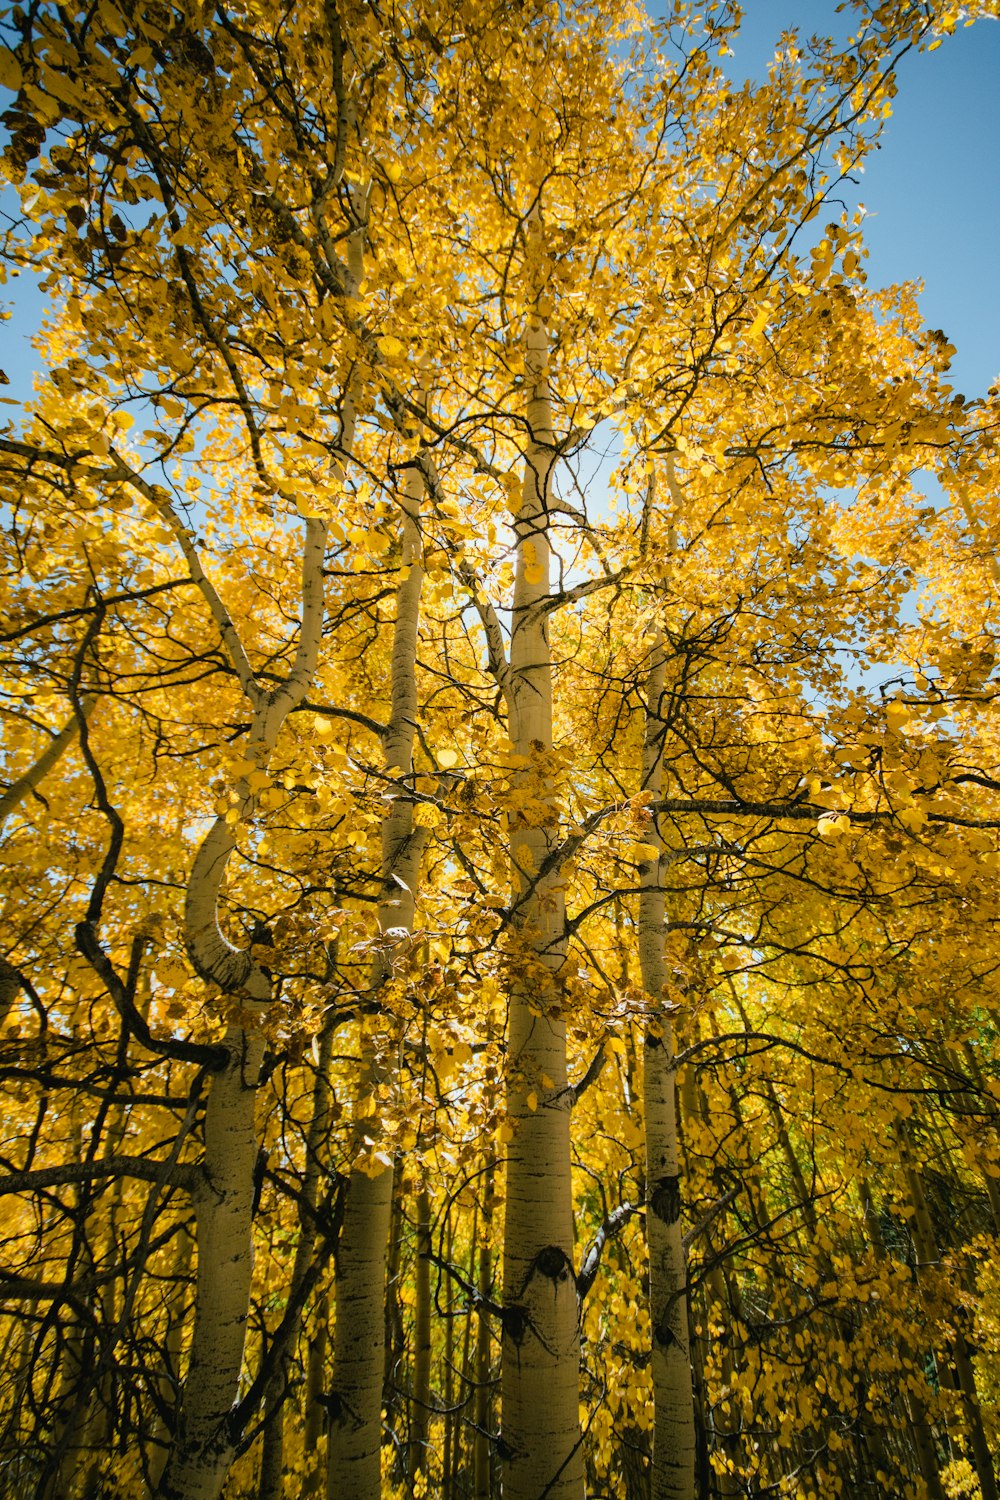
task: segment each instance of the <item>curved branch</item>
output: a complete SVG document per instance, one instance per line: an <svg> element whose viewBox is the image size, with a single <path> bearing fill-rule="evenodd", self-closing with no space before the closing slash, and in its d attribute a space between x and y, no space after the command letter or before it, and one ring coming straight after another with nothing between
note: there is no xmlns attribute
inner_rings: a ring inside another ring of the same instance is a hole
<svg viewBox="0 0 1000 1500"><path fill-rule="evenodd" d="M30 793L34 792L79 733L80 718L88 719L97 701L94 695L86 695L81 702L79 714L73 714L61 731L54 735L50 743L29 769L9 786L0 797L0 825Z"/></svg>
<svg viewBox="0 0 1000 1500"><path fill-rule="evenodd" d="M193 1165L162 1163L143 1158L123 1155L109 1157L98 1161L65 1163L56 1166L0 1176L0 1196L4 1196L108 1178L128 1177L182 1189L194 1194L200 1182L200 1172Z"/></svg>

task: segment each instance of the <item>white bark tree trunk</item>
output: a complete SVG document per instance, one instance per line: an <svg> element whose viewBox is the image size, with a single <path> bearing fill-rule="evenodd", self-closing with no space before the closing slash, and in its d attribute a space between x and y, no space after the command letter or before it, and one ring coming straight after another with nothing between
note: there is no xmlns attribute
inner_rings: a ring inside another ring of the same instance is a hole
<svg viewBox="0 0 1000 1500"><path fill-rule="evenodd" d="M299 1298L310 1269L316 1245L316 1232L311 1216L318 1202L321 1181L326 1178L329 1170L332 1091L330 1076L333 1042L336 1026L335 1011L329 1010L318 1038L318 1056L312 1096L312 1114L306 1140L301 1192L305 1210L299 1214L299 1234L288 1290L289 1301ZM272 1371L265 1394L265 1427L257 1496L257 1500L281 1500L285 1492L284 1465L284 1439L288 1400L296 1344L302 1319L301 1310Z"/></svg>
<svg viewBox="0 0 1000 1500"><path fill-rule="evenodd" d="M331 1500L377 1500L381 1486L381 1411L384 1369L384 1303L386 1262L392 1198L392 1168L386 1167L370 1171L352 1170L347 1187L337 1257L335 1330L328 1456L328 1493ZM391 663L391 715L384 741L384 764L405 787L412 774L413 748L417 720L416 655L423 570L419 510L424 487L419 465L409 467L402 497L402 578L398 588ZM382 825L382 891L378 914L382 946L372 968L372 988L375 993L392 972L394 955L406 948L412 931L422 842L422 832L414 827L413 802L404 789L394 796ZM367 1094L391 1079L395 1066L391 1055L371 1058L360 1092ZM365 1119L366 1135L378 1129L377 1118Z"/></svg>
<svg viewBox="0 0 1000 1500"><path fill-rule="evenodd" d="M217 907L227 866L236 845L236 826L253 816L257 798L245 780L238 783L237 821L218 816L195 855L187 893L185 919L188 952L199 974L239 1001L242 1015L228 1026L223 1043L227 1061L213 1077L206 1112L201 1184L195 1198L197 1229L197 1284L191 1355L182 1395L176 1436L156 1493L163 1500L216 1500L232 1461L238 1436L233 1420L242 1364L253 1267L252 1225L258 1146L254 1117L256 1093L265 1040L259 1023L272 997L272 979L249 952L232 946L220 928ZM299 643L287 679L270 692L242 677L253 708L248 754L260 770L267 770L284 719L302 700L316 673L323 620L323 566L327 529L324 520L306 518L302 570L302 616ZM246 656L237 652L245 674Z"/></svg>
<svg viewBox="0 0 1000 1500"><path fill-rule="evenodd" d="M508 1148L503 1273L502 1412L503 1495L507 1500L579 1500L585 1490L579 1418L579 1310L573 1255L569 1090L560 976L564 958L564 902L553 874L539 875L557 834L554 814L510 816L510 845L520 950L510 996L507 1111L513 1134ZM531 316L526 342L527 420L530 435L516 528L516 566L510 659L513 711L510 737L527 766L517 776L525 798L545 800L552 743L552 677L548 627L550 552L548 529L554 449L548 373L548 338L540 316Z"/></svg>
<svg viewBox="0 0 1000 1500"><path fill-rule="evenodd" d="M35 791L79 734L79 717L75 714L55 736L28 770L11 784L0 796L0 827L26 797ZM82 700L81 711L85 718L89 717L96 703L95 697L87 697Z"/></svg>
<svg viewBox="0 0 1000 1500"><path fill-rule="evenodd" d="M214 1077L205 1118L204 1182L196 1200L198 1269L193 1342L175 1441L157 1492L164 1500L216 1500L233 1457L236 1436L230 1424L242 1365L253 1263L251 1224L258 1145L254 1123L255 1092L263 1050L263 1034L232 1024L223 1041L229 1058L224 1069Z"/></svg>
<svg viewBox="0 0 1000 1500"><path fill-rule="evenodd" d="M658 853L642 864L638 938L642 981L651 1006L644 1047L644 1104L646 1139L647 1223L652 1341L651 1361L654 1411L651 1500L694 1500L695 1432L689 1340L685 1258L681 1230L680 1159L677 1126L677 1102L673 1033L669 1011L664 1007L665 961L665 900L661 875L662 837L654 814L647 841ZM664 728L661 712L665 675L663 636L658 632L652 651L648 676L642 788L656 802L661 795Z"/></svg>

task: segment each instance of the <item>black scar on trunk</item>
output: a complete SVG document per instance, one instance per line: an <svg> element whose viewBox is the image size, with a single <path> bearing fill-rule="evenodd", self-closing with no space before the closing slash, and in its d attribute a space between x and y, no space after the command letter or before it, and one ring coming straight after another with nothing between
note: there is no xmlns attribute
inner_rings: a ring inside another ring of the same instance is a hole
<svg viewBox="0 0 1000 1500"><path fill-rule="evenodd" d="M555 1283L567 1280L572 1274L572 1265L568 1257L563 1250L556 1246L549 1245L543 1248L535 1258L534 1266L538 1273Z"/></svg>
<svg viewBox="0 0 1000 1500"><path fill-rule="evenodd" d="M527 1309L519 1304L513 1304L504 1308L501 1317L501 1322L504 1334L510 1337L515 1346L519 1347L523 1341L530 1321Z"/></svg>
<svg viewBox="0 0 1000 1500"><path fill-rule="evenodd" d="M663 1176L657 1179L653 1185L649 1201L654 1214L664 1224L672 1224L679 1220L681 1209L680 1178L679 1174Z"/></svg>
<svg viewBox="0 0 1000 1500"><path fill-rule="evenodd" d="M654 1339L656 1344L665 1350L674 1344L681 1345L674 1328L670 1325L674 1307L670 1305L664 1311L661 1317L654 1326Z"/></svg>

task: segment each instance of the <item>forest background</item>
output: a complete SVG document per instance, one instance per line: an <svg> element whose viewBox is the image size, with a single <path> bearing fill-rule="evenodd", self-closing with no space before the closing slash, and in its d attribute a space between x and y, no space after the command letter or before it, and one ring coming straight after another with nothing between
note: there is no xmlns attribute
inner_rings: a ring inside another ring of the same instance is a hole
<svg viewBox="0 0 1000 1500"><path fill-rule="evenodd" d="M13 360L3 430L1 1056L5 1225L0 1493L43 1497L546 1496L888 1495L993 1500L1000 1425L1000 1070L997 1065L996 389L934 328L912 284L883 289L859 200L878 213L877 172L860 177L908 79L970 46L996 55L995 5L859 4L815 18L835 39L788 35L745 86L736 7L678 5L652 23L629 6L459 3L438 7L98 4L75 12L44 5L7 12L4 268L53 298L32 396ZM983 315L994 305L952 221L953 276Z"/></svg>

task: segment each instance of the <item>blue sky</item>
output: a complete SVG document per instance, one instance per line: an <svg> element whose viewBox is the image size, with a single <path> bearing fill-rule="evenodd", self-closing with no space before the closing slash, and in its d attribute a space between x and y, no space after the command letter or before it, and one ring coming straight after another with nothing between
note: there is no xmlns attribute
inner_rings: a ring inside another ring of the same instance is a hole
<svg viewBox="0 0 1000 1500"><path fill-rule="evenodd" d="M854 194L867 209L868 277L873 286L922 278L925 288L920 304L928 327L941 328L958 350L951 369L955 387L968 397L981 396L1000 373L1000 289L994 260L1000 240L1000 188L996 182L1000 143L1000 23L987 20L959 31L932 54L911 54L902 64L899 93L879 151L873 154ZM735 76L763 76L776 39L784 29L843 32L846 16L836 14L836 0L745 0L747 13L730 67ZM0 290L0 303L14 308L14 319L0 327L0 363L12 381L6 397L28 395L35 361L29 341L45 305L35 286L23 276Z"/></svg>
<svg viewBox="0 0 1000 1500"><path fill-rule="evenodd" d="M871 255L866 267L871 286L922 279L925 289L919 303L927 326L942 329L957 350L950 373L956 388L968 397L983 395L1000 373L1000 282L995 265L1000 238L1000 186L996 177L1000 154L1000 22L984 20L947 38L933 53L909 54L902 62L892 118L886 123L880 149L872 154L854 192L869 214L864 232ZM794 27L802 33L842 33L848 16L836 14L836 0L745 0L746 19L735 45L730 71L733 76L763 76L777 36Z"/></svg>

